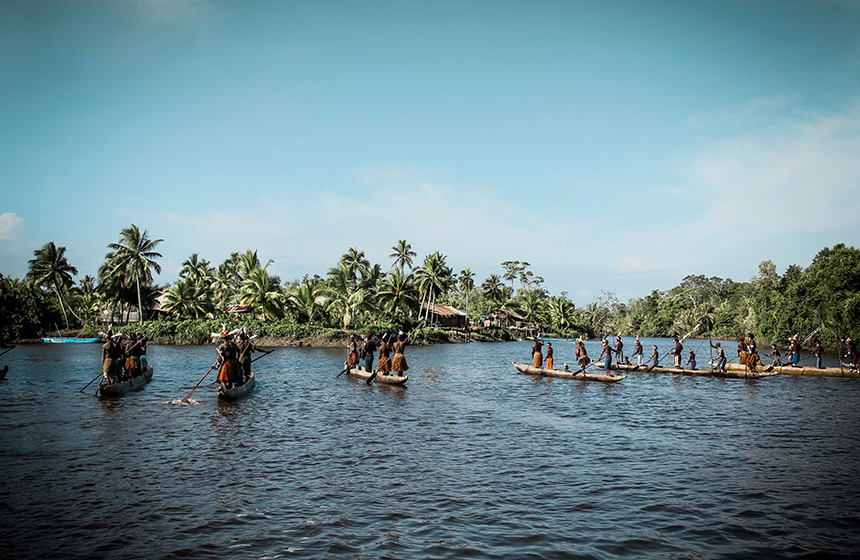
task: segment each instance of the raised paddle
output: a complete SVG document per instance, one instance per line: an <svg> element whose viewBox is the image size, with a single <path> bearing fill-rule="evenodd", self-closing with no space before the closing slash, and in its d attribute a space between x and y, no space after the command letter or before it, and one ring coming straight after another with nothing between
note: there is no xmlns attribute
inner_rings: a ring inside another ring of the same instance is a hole
<svg viewBox="0 0 860 560"><path fill-rule="evenodd" d="M251 360L251 364L252 363L269 354L273 353L277 348L267 352L262 350L259 350L264 353L260 356Z"/></svg>
<svg viewBox="0 0 860 560"><path fill-rule="evenodd" d="M220 359L215 362L198 382L191 390L186 396L181 399L182 402L187 402L188 400L196 389L214 368L219 364L221 360Z"/></svg>
<svg viewBox="0 0 860 560"><path fill-rule="evenodd" d="M100 373L83 387L80 390L81 393L91 384L97 379L105 374L102 373L104 372L100 372Z"/></svg>

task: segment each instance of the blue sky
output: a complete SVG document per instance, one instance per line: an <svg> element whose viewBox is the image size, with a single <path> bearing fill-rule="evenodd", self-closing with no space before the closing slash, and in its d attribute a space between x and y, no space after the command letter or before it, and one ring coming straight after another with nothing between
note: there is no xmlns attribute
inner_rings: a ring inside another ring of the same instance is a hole
<svg viewBox="0 0 860 560"><path fill-rule="evenodd" d="M505 260L528 261L553 295L565 291L581 306L608 290L625 300L677 285L688 273L748 280L763 259L772 259L781 273L790 263L806 266L821 248L839 243L860 246L860 0L489 2L211 2L203 0L141 0L125 2L34 1L0 4L0 273L21 278L34 251L50 240L66 248L69 261L83 274L95 275L110 244L131 222L163 240L160 283L175 281L182 262L194 251L216 265L233 252L253 248L284 281L325 272L352 245L387 269L392 245L405 238L420 256L440 250L456 272L469 266L480 282Z"/></svg>

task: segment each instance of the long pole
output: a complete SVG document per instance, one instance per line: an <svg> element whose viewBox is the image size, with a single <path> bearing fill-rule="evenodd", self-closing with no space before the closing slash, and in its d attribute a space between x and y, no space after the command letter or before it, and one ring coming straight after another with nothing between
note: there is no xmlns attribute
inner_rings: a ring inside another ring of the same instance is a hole
<svg viewBox="0 0 860 560"><path fill-rule="evenodd" d="M215 362L198 382L184 398L183 396L182 402L187 402L187 401L202 382L208 375L218 364L220 362L220 358L219 360Z"/></svg>

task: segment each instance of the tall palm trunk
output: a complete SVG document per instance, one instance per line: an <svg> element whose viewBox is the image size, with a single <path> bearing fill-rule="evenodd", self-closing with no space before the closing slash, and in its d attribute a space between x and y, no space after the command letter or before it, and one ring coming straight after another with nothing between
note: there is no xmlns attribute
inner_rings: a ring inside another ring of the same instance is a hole
<svg viewBox="0 0 860 560"><path fill-rule="evenodd" d="M55 284L54 288L61 306L61 309L63 313L66 326L67 330L69 327L69 323L68 316L66 310L61 293L58 287Z"/></svg>
<svg viewBox="0 0 860 560"><path fill-rule="evenodd" d="M139 318L139 322L142 326L143 322L143 314L141 294L140 287L139 274L136 278L136 282L138 302Z"/></svg>

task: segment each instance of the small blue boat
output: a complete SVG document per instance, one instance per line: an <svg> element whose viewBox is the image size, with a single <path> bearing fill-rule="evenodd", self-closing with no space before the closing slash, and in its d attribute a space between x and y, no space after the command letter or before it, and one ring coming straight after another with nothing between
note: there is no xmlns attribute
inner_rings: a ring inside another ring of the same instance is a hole
<svg viewBox="0 0 860 560"><path fill-rule="evenodd" d="M43 337L42 340L43 343L95 343L100 342L100 338L96 337L92 338L47 338Z"/></svg>

